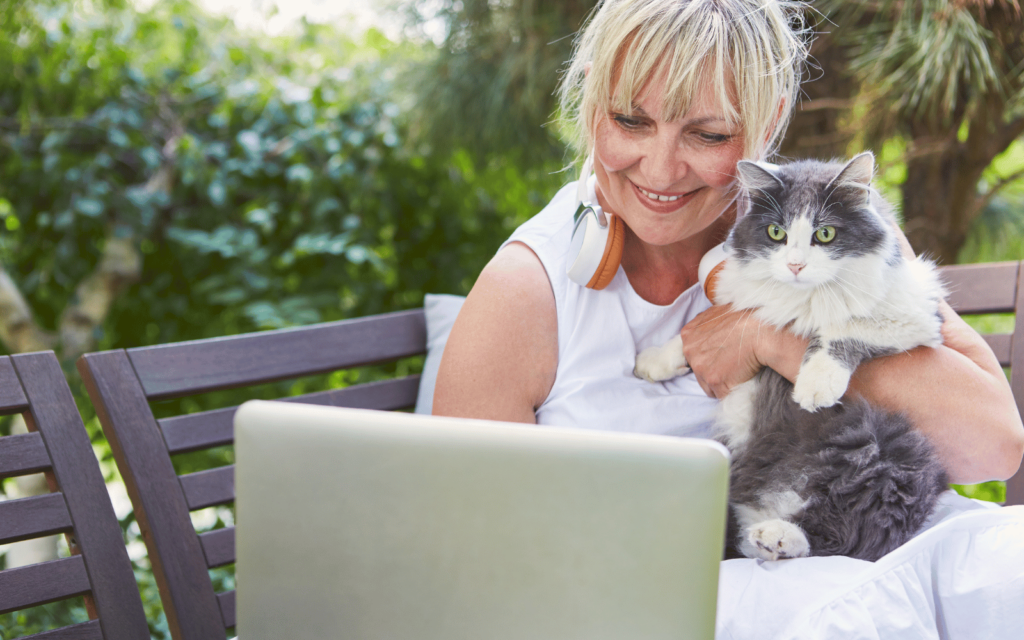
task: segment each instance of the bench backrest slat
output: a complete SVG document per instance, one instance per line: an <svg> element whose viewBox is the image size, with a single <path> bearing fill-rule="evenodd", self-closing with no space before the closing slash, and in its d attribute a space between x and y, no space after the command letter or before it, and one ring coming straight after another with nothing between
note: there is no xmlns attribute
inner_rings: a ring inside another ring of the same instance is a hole
<svg viewBox="0 0 1024 640"><path fill-rule="evenodd" d="M20 638L17 640L103 640L103 632L98 620L89 620L89 621L50 631L43 632Z"/></svg>
<svg viewBox="0 0 1024 640"><path fill-rule="evenodd" d="M179 478L186 501L190 510L196 510L212 506L228 504L234 500L234 464L223 467L197 472L181 476Z"/></svg>
<svg viewBox="0 0 1024 640"><path fill-rule="evenodd" d="M221 610L223 623L226 628L234 627L236 623L236 601L235 590L221 593L217 596L219 606Z"/></svg>
<svg viewBox="0 0 1024 640"><path fill-rule="evenodd" d="M0 544L7 544L33 538L65 533L72 529L70 516L63 495L58 492L31 497L0 502Z"/></svg>
<svg viewBox="0 0 1024 640"><path fill-rule="evenodd" d="M28 607L86 594L90 591L91 586L84 562L81 556L73 556L52 561L10 569L0 573L0 592L8 596L0 606L0 613L6 613Z"/></svg>
<svg viewBox="0 0 1024 640"><path fill-rule="evenodd" d="M998 263L971 265L958 265L945 267L940 270L948 290L947 301L959 314L976 314L1014 312L1016 305L1017 283L1020 262L1004 262Z"/></svg>
<svg viewBox="0 0 1024 640"><path fill-rule="evenodd" d="M298 328L127 350L148 399L152 401L311 375L400 358L421 353L425 342L425 322L422 309Z"/></svg>
<svg viewBox="0 0 1024 640"><path fill-rule="evenodd" d="M235 562L235 528L233 526L203 533L199 536L208 567L212 568L227 565Z"/></svg>
<svg viewBox="0 0 1024 640"><path fill-rule="evenodd" d="M40 472L49 468L50 464L49 456L39 433L26 433L0 438L0 479Z"/></svg>
<svg viewBox="0 0 1024 640"><path fill-rule="evenodd" d="M419 374L400 378L369 383L345 388L329 390L280 399L284 401L318 405L385 410L395 410L409 408L415 404L420 378ZM167 418L158 420L169 452L175 454L231 444L233 440L233 419L237 406Z"/></svg>

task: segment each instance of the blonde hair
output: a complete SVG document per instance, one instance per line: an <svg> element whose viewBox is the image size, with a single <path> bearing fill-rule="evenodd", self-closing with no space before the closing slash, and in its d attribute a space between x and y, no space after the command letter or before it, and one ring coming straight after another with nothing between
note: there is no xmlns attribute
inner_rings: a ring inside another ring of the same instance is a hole
<svg viewBox="0 0 1024 640"><path fill-rule="evenodd" d="M701 86L711 86L730 124L742 126L745 158L763 159L777 151L796 101L808 44L800 3L783 0L606 0L597 7L576 42L574 53L559 89L561 116L577 152L583 157L591 151L597 114L611 109L629 115L649 82L667 70L661 118L671 121L685 116Z"/></svg>

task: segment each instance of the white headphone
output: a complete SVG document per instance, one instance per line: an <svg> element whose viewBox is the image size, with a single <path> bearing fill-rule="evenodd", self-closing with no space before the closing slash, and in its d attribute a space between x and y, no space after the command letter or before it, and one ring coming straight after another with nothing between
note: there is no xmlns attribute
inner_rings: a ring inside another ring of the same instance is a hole
<svg viewBox="0 0 1024 640"><path fill-rule="evenodd" d="M567 276L574 282L582 286L598 290L605 288L614 278L621 260L625 233L625 225L619 217L604 212L600 205L588 202L589 183L593 164L593 155L586 160L583 166L577 188L577 208L573 218L575 222L572 234L567 265Z"/></svg>

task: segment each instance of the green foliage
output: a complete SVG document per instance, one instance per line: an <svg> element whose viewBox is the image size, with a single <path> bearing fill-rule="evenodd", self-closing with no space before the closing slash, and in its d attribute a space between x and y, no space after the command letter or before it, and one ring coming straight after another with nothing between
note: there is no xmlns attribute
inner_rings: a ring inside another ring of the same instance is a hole
<svg viewBox="0 0 1024 640"><path fill-rule="evenodd" d="M1000 503L1005 501L1006 497L1006 489L1005 482L997 481L993 481L974 485L951 485L953 489L965 497L992 502Z"/></svg>
<svg viewBox="0 0 1024 640"><path fill-rule="evenodd" d="M566 149L554 123L557 106L554 92L562 67L569 58L576 31L597 3L593 0L565 0L558 2L463 0L445 0L433 3L405 2L415 26L444 24L446 37L433 52L412 68L411 83L421 102L433 108L417 111L416 118L421 137L439 149L467 148L479 159L518 153L519 166L566 162Z"/></svg>

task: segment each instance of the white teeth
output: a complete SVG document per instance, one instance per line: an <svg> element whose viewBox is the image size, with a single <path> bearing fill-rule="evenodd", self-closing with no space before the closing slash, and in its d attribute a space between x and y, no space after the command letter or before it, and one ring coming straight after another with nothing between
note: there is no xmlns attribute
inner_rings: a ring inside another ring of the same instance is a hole
<svg viewBox="0 0 1024 640"><path fill-rule="evenodd" d="M637 187L641 192L650 199L659 201L664 202L670 202L678 200L682 195L675 196L671 196L657 195L649 192L643 189L644 188Z"/></svg>

